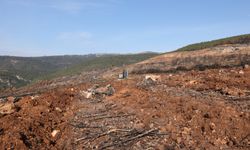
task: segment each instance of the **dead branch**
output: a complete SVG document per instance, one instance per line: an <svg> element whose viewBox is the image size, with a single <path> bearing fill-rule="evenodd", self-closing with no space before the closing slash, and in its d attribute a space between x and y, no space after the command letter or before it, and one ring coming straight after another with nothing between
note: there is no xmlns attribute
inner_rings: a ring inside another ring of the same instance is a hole
<svg viewBox="0 0 250 150"><path fill-rule="evenodd" d="M102 126L90 126L85 124L81 122L81 123L76 124L68 123L72 126L78 128L102 128Z"/></svg>
<svg viewBox="0 0 250 150"><path fill-rule="evenodd" d="M237 96L228 96L228 98L226 98L227 100L240 101L246 101L250 100L250 96L239 97Z"/></svg>
<svg viewBox="0 0 250 150"><path fill-rule="evenodd" d="M84 137L77 139L76 138L76 142L78 142L82 140L90 139L91 137L91 141L93 141L99 138L110 134L116 132L130 132L134 130L132 129L112 129L108 131L100 134L96 134L95 136L89 137Z"/></svg>
<svg viewBox="0 0 250 150"><path fill-rule="evenodd" d="M250 134L247 135L241 139L240 143L241 143L246 139L249 137L250 137Z"/></svg>
<svg viewBox="0 0 250 150"><path fill-rule="evenodd" d="M159 130L157 129L152 129L147 131L146 131L133 137L126 139L122 141L118 141L118 142L107 145L100 148L100 149L104 149L118 145L119 145L132 141L143 137L148 136L155 135L151 133L153 133Z"/></svg>
<svg viewBox="0 0 250 150"><path fill-rule="evenodd" d="M82 118L88 118L100 116L104 116L108 114L105 113L99 113L101 114L96 114L90 115L82 116Z"/></svg>
<svg viewBox="0 0 250 150"><path fill-rule="evenodd" d="M100 119L113 118L126 117L134 115L132 114L123 114L125 115L120 115L106 116L102 116L91 119L90 121L99 120Z"/></svg>

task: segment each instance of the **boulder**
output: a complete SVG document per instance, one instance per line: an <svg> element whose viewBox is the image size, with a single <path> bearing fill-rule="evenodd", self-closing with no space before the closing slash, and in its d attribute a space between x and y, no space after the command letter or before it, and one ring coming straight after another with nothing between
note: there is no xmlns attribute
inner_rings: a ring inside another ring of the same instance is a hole
<svg viewBox="0 0 250 150"><path fill-rule="evenodd" d="M94 93L87 91L80 91L80 94L86 98L88 99L92 98L92 94Z"/></svg>
<svg viewBox="0 0 250 150"><path fill-rule="evenodd" d="M115 90L110 84L105 87L101 87L97 88L94 92L94 94L101 94L108 95L109 96L114 94L115 92Z"/></svg>
<svg viewBox="0 0 250 150"><path fill-rule="evenodd" d="M153 82L160 81L161 80L161 76L159 75L146 75L145 78L147 80L151 79L151 80L155 81Z"/></svg>
<svg viewBox="0 0 250 150"><path fill-rule="evenodd" d="M106 95L110 96L114 94L115 92L115 90L110 84L104 87L99 87L99 85L95 85L91 88L86 91L81 91L80 94L86 98L89 99L89 98L93 98L94 95Z"/></svg>

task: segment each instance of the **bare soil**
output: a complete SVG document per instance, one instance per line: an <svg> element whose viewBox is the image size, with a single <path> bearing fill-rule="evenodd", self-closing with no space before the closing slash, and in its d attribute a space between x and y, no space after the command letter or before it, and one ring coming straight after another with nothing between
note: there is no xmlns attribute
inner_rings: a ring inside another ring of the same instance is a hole
<svg viewBox="0 0 250 150"><path fill-rule="evenodd" d="M96 97L92 99L87 99L80 95L80 91L85 90L95 84L87 81L78 85L70 85L62 87L57 87L48 91L30 96L25 96L15 102L16 112L0 117L0 148L3 149L193 149L197 148L202 149L250 149L250 69L238 68L218 69L211 69L203 71L193 71L181 72L173 74L167 73L157 74L161 76L161 80L153 83L145 83L144 75L132 75L129 79L121 80L116 79L96 81L101 85L111 84L116 90L115 94L111 96L101 97ZM53 138L52 133L54 130L59 131Z"/></svg>

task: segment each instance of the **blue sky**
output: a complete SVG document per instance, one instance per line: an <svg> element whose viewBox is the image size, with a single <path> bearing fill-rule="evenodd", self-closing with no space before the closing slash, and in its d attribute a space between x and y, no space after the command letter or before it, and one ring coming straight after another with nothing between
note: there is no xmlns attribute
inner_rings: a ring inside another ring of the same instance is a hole
<svg viewBox="0 0 250 150"><path fill-rule="evenodd" d="M0 55L31 56L56 55L73 54L104 53L135 53L145 51L151 51L164 52L177 49L188 44L236 35L250 33L250 0L0 0Z"/></svg>

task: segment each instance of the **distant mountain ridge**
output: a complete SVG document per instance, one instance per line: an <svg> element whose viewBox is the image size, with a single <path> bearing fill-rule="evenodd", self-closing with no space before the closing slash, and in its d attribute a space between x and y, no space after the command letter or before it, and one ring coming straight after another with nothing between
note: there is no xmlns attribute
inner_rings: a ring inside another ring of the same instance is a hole
<svg viewBox="0 0 250 150"><path fill-rule="evenodd" d="M25 85L29 83L37 77L46 75L47 74L51 73L60 69L65 68L72 66L80 61L82 61L82 59L94 57L94 56L56 56L34 57L25 57L5 56L0 56L0 88L5 88L13 86L18 87Z"/></svg>
<svg viewBox="0 0 250 150"><path fill-rule="evenodd" d="M0 56L0 89L4 89L10 87L19 87L40 79L50 79L55 77L74 74L79 73L83 71L88 71L94 69L106 68L109 67L125 65L142 61L149 58L158 55L155 53L150 53L144 54L131 54L127 55L113 54L99 54L77 55L51 56L37 57L27 57L5 56Z"/></svg>

